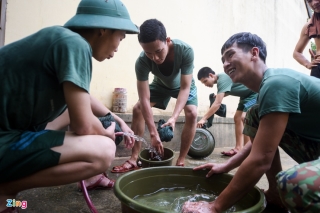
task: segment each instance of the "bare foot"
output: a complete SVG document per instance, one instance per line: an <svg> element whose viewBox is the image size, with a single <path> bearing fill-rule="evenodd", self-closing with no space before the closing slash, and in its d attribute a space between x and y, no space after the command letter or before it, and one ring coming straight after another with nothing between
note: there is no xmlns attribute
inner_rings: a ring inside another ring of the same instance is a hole
<svg viewBox="0 0 320 213"><path fill-rule="evenodd" d="M233 149L232 149L226 152L224 151L220 153L224 155L226 156L230 156L229 157L233 156L239 152L239 150L235 148Z"/></svg>
<svg viewBox="0 0 320 213"><path fill-rule="evenodd" d="M179 157L176 162L176 166L179 166L184 167L184 162L185 158L183 158Z"/></svg>

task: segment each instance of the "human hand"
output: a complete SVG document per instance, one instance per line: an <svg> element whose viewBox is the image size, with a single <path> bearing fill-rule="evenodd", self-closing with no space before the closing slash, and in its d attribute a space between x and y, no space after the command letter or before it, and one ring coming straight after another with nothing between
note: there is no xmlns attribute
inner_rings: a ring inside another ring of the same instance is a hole
<svg viewBox="0 0 320 213"><path fill-rule="evenodd" d="M197 127L198 128L200 128L205 124L206 120L202 119L199 121L198 120Z"/></svg>
<svg viewBox="0 0 320 213"><path fill-rule="evenodd" d="M216 164L218 163L208 163L201 165L194 168L192 169L195 170L209 169L211 170L207 173L206 177L209 177L213 175L214 174L224 173L228 172L227 167L226 169L226 164L224 163Z"/></svg>
<svg viewBox="0 0 320 213"><path fill-rule="evenodd" d="M173 131L174 131L176 119L175 120L172 116L171 118L169 118L167 122L162 125L161 124L161 128L165 127L166 126L171 126Z"/></svg>
<svg viewBox="0 0 320 213"><path fill-rule="evenodd" d="M134 138L127 135L124 135L124 139L125 147L131 149L132 149L135 143L135 139ZM124 123L121 127L121 128L124 133L128 133L132 135L134 135L134 132L125 124Z"/></svg>
<svg viewBox="0 0 320 213"><path fill-rule="evenodd" d="M305 68L312 69L313 67L317 67L320 62L319 56L320 56L319 54L314 54L314 52L310 49L309 48L309 52L312 58L312 61L311 62L306 64L305 66L307 67Z"/></svg>
<svg viewBox="0 0 320 213"><path fill-rule="evenodd" d="M151 145L157 152L162 158L164 155L164 148L159 136L157 135L158 136L154 136L152 137L151 135Z"/></svg>
<svg viewBox="0 0 320 213"><path fill-rule="evenodd" d="M215 213L219 212L215 209L214 205L214 202L207 202L205 201L193 202L188 201L184 203L182 207L182 213Z"/></svg>

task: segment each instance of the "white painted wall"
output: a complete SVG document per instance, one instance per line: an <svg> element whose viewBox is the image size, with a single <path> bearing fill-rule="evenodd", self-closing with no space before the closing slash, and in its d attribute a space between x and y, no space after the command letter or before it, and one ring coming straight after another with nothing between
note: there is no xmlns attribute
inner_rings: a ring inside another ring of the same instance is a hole
<svg viewBox="0 0 320 213"><path fill-rule="evenodd" d="M123 0L135 24L140 25L147 19L156 18L162 21L166 27L168 36L172 38L177 38L189 43L195 50L195 63L194 76L198 88L199 102L198 112L200 116L206 112L209 106L209 93L216 92L216 86L212 89L204 87L197 79L197 71L204 66L209 66L218 73L223 72L220 51L222 45L230 36L237 32L248 31L259 35L267 44L268 55L266 64L270 67L287 67L309 74L308 70L296 62L292 57L292 53L299 36L302 27L306 22L308 17L304 2L300 0L195 0ZM7 10L5 44L18 40L44 27L55 25L62 25L75 14L79 0L8 0ZM122 42L114 58L101 63L94 61L93 79L91 85L91 93L111 109L112 104L112 93L115 87L127 87L128 95L127 113L132 112L132 108L138 99L135 76L134 65L136 58L142 50L135 35L129 35ZM232 97L226 97L223 102L228 105L227 117L233 117L238 103L238 98ZM171 100L166 111L169 113L173 111L175 100ZM155 114L165 113L161 110L153 109ZM307 49L304 54L309 57Z"/></svg>

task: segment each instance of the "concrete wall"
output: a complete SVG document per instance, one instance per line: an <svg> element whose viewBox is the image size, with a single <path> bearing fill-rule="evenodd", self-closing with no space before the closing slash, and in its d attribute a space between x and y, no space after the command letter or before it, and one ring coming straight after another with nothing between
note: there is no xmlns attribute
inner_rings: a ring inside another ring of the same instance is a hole
<svg viewBox="0 0 320 213"><path fill-rule="evenodd" d="M215 142L215 147L233 147L235 144L234 123L233 118L222 118L215 115L212 127L208 128L208 129L212 134L214 138ZM174 135L173 139L169 142L163 142L164 147L170 148L179 153L181 142L180 137L183 127L185 123L184 116L179 116L175 126ZM131 155L131 149L126 149L123 142L117 146L116 157L122 157ZM132 114L124 113L115 113L120 117L130 126L132 119ZM155 114L154 118L157 127L159 119L169 120L169 116L156 115ZM150 136L147 127L145 133L143 137L149 144L150 140ZM142 144L142 148L146 148L146 145Z"/></svg>
<svg viewBox="0 0 320 213"><path fill-rule="evenodd" d="M145 19L156 18L162 21L166 27L168 36L180 39L188 43L195 49L194 78L196 79L197 71L204 66L210 66L218 73L223 71L222 67L220 49L222 45L232 34L242 31L248 31L258 34L267 43L268 51L267 63L269 67L288 67L306 73L310 72L292 58L292 53L299 36L302 27L307 21L307 13L303 0L200 0L196 1L192 0L122 0L129 11L134 24L141 25ZM44 27L55 25L62 25L75 14L79 0L7 0L6 26L5 33L5 45L31 34ZM105 104L110 109L112 105L112 93L115 87L127 87L128 95L127 112L130 113L138 98L134 68L134 64L137 57L142 50L135 35L128 35L122 42L114 58L100 63L94 60L93 67L93 77L91 85L91 93ZM200 82L195 80L198 87L199 103L198 113L201 117L209 108L208 94L216 91L216 87L210 89L203 86ZM227 117L233 117L237 106L238 98L232 97L227 97L222 102L228 105ZM175 100L171 100L166 111L154 109L154 113L170 115L175 105ZM305 54L309 57L307 50Z"/></svg>

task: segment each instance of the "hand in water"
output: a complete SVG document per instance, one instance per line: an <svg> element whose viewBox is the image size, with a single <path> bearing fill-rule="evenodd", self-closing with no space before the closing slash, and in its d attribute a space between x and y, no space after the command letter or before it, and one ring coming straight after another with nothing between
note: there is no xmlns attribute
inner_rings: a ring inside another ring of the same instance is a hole
<svg viewBox="0 0 320 213"><path fill-rule="evenodd" d="M164 148L159 136L157 135L158 136L151 137L151 146L162 158L164 155Z"/></svg>
<svg viewBox="0 0 320 213"><path fill-rule="evenodd" d="M162 159L158 152L153 148L150 148L149 151L150 156L150 160L155 161L162 161Z"/></svg>
<svg viewBox="0 0 320 213"><path fill-rule="evenodd" d="M206 201L193 202L187 201L187 203L186 201L182 207L182 213L218 213L214 207L214 206L213 202L204 202Z"/></svg>

